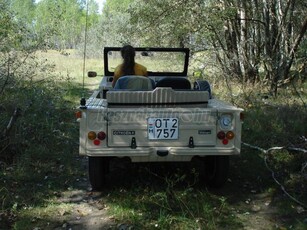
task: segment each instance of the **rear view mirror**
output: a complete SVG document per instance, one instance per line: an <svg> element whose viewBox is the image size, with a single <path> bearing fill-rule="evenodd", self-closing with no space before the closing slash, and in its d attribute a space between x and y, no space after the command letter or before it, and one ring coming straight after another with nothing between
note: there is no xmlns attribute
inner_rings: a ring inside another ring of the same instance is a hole
<svg viewBox="0 0 307 230"><path fill-rule="evenodd" d="M91 78L93 78L97 76L97 72L93 71L89 71L88 73L88 77Z"/></svg>
<svg viewBox="0 0 307 230"><path fill-rule="evenodd" d="M154 55L153 52L146 51L142 51L141 54L141 56L148 57L152 57Z"/></svg>
<svg viewBox="0 0 307 230"><path fill-rule="evenodd" d="M149 53L147 51L143 51L142 53L141 51L141 56L147 56L145 57L149 56Z"/></svg>

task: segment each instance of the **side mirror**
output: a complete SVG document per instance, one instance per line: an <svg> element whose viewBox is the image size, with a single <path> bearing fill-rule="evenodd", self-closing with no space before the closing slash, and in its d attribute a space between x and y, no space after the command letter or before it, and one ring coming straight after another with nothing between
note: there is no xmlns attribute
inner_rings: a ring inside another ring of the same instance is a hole
<svg viewBox="0 0 307 230"><path fill-rule="evenodd" d="M88 77L91 78L93 78L97 76L97 72L93 71L89 71L88 73Z"/></svg>

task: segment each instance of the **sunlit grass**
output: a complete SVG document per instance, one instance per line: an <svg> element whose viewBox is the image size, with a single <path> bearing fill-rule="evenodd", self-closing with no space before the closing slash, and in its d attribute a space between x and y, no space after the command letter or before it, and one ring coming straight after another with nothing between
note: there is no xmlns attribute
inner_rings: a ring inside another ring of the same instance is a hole
<svg viewBox="0 0 307 230"><path fill-rule="evenodd" d="M65 50L63 51L49 50L45 52L40 51L36 53L38 58L45 61L49 64L53 65L54 68L53 73L55 76L55 80L64 80L68 78L74 82L82 85L84 80L85 87L91 89L97 88L99 84L104 73L104 64L102 54L100 58L90 58L86 57L85 62L85 69L84 66L84 59L82 55L75 50ZM148 71L152 71L158 69L162 72L165 71L183 71L183 63L178 64L172 60L166 59L162 59L154 58L150 57L150 58L139 60L137 58L136 62L140 63L146 67ZM122 63L122 58L118 57L119 58L109 58L109 69L114 71L115 67L121 63ZM87 71L95 71L99 75L95 78L87 78Z"/></svg>
<svg viewBox="0 0 307 230"><path fill-rule="evenodd" d="M58 227L61 222L65 222L65 217L70 214L74 212L75 206L73 203L55 203L51 201L48 201L45 206L32 206L24 207L22 213L21 211L20 220L15 223L13 229L31 229L35 228L46 229L53 229Z"/></svg>
<svg viewBox="0 0 307 230"><path fill-rule="evenodd" d="M55 50L49 50L45 52L41 51L37 52L37 57L42 60L44 60L50 64L54 65L53 73L55 76L55 80L62 80L66 78L70 79L73 83L82 84L84 79L84 84L90 88L97 88L101 80L100 76L95 77L97 78L87 78L87 71L96 71L99 76L104 74L103 58L99 59L85 58L85 70L84 67L84 61L83 57L74 50L57 51Z"/></svg>
<svg viewBox="0 0 307 230"><path fill-rule="evenodd" d="M142 185L138 185L137 188L126 191L124 196L116 191L113 191L108 200L109 208L109 213L119 222L129 223L139 229L197 229L202 228L211 229L215 229L222 226L227 225L229 229L235 229L241 226L239 222L234 218L230 219L227 217L232 215L229 205L223 197L214 196L208 192L188 187L186 189L182 188L174 188L166 186L164 191L157 191L152 188L146 188L142 190ZM160 184L161 188L164 186Z"/></svg>

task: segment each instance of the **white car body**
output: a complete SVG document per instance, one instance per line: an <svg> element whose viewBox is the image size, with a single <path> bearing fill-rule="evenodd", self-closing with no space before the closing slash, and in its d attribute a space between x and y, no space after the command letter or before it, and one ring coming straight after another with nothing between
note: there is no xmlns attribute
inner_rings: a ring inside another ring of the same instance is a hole
<svg viewBox="0 0 307 230"><path fill-rule="evenodd" d="M203 81L196 82L193 89L176 89L176 87L168 86L159 87L158 81L167 77L171 81L180 78L187 79L187 70L189 51L185 49L175 49L135 48L140 52L148 51L167 52L181 52L185 53L184 70L177 75L177 73L167 73L163 77L163 73L150 71L148 77L154 85L152 89L112 89L111 83L113 74L108 68L110 60L105 60L105 74L98 89L92 95L80 108L81 115L80 122L80 144L79 151L80 155L89 157L89 168L90 178L93 188L100 189L104 183L104 175L108 170L108 161L115 157L127 157L133 162L167 162L190 161L196 157L210 160L210 164L216 164L215 168L208 171L218 170L221 175L211 175L211 184L217 187L222 186L227 178L228 164L228 156L240 154L241 145L242 109L227 103L211 97L211 89L202 90ZM118 52L120 48L105 48L105 59L110 59L110 53ZM134 76L126 79L140 79L144 81L143 77Z"/></svg>

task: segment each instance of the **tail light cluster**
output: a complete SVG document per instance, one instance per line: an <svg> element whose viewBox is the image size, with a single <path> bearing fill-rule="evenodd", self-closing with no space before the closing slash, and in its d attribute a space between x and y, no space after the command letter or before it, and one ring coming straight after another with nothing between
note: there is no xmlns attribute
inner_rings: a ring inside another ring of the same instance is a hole
<svg viewBox="0 0 307 230"><path fill-rule="evenodd" d="M88 132L88 139L94 142L92 143L95 145L100 145L101 141L105 140L106 138L106 133L102 131L101 131L97 133L93 131L89 131L91 132Z"/></svg>
<svg viewBox="0 0 307 230"><path fill-rule="evenodd" d="M75 113L75 117L78 119L82 118L82 111L78 111Z"/></svg>
<svg viewBox="0 0 307 230"><path fill-rule="evenodd" d="M228 141L231 140L234 138L235 134L231 131L223 132L225 131L219 131L217 134L217 138L221 140L224 145L226 145L230 142Z"/></svg>

